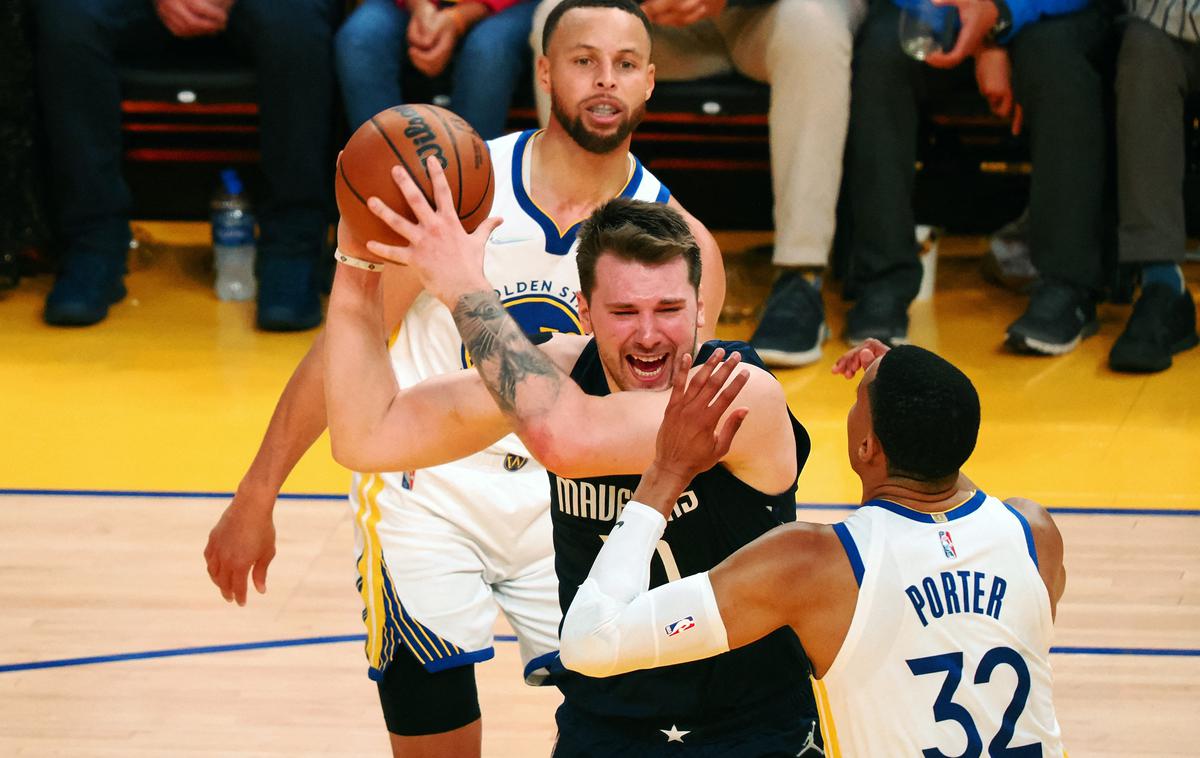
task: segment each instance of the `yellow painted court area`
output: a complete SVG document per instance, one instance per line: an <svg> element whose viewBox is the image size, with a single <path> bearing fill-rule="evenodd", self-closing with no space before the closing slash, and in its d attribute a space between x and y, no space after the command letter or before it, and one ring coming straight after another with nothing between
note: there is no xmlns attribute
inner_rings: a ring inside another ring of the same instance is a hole
<svg viewBox="0 0 1200 758"><path fill-rule="evenodd" d="M361 599L354 588L353 518L344 500L288 499L277 508L278 550L264 597L253 593L244 609L225 604L207 578L201 551L227 499L61 494L65 490L183 493L232 492L254 451L280 390L315 333L279 336L253 330L253 303L218 303L212 293L205 225L143 224L128 280L130 295L102 324L82 330L51 329L41 323L41 305L51 280L42 276L0 296L0 567L0 756L386 756L387 737L362 650ZM1148 377L1113 374L1106 367L1107 351L1124 323L1130 306L1103 306L1101 333L1064 358L1050 359L1011 356L1000 348L1004 328L1023 308L1024 299L983 284L968 240L940 260L936 298L913 307L912 341L946 355L976 381L983 403L983 429L967 473L992 495L1024 495L1055 507L1089 509L1056 514L1066 545L1068 587L1056 623L1055 688L1060 720L1072 756L1196 756L1200 742L1200 426L1200 349L1177 356L1174 369ZM818 366L779 373L793 411L813 436L813 453L800 479L799 500L809 505L857 502L857 482L846 461L844 423L856 385L828 372L843 343L834 338ZM484 725L484 755L499 758L549 755L557 691L524 686L516 644L502 635L493 661L478 666ZM344 494L350 475L332 462L323 439L291 476L288 493ZM757 264L730 254L731 298L762 299L768 283L753 279ZM827 287L831 326L838 335L846 305ZM801 518L836 521L845 510L805 509ZM753 322L724 324L722 337L746 338ZM1200 292L1200 265L1184 268L1194 292ZM721 234L722 245L735 250L745 237ZM171 650L186 654L148 657L143 653Z"/></svg>
<svg viewBox="0 0 1200 758"><path fill-rule="evenodd" d="M143 246L131 257L130 294L101 325L76 331L42 326L39 311L50 277L25 282L19 291L0 294L0 413L12 433L2 444L0 487L43 489L93 489L228 492L235 487L271 413L277 395L314 334L268 334L253 330L253 303L219 303L212 294L205 224L142 224ZM1107 370L1106 355L1129 313L1129 306L1103 306L1101 332L1069 355L1053 359L1010 355L1001 346L1005 326L1020 314L1025 299L984 284L971 258L942 256L935 300L913 305L911 339L948 357L974 379L982 396L984 425L969 474L996 495L1023 495L1053 506L1200 509L1200 349L1181 354L1172 370L1152 376L1119 375ZM844 422L855 385L827 372L844 345L836 338L826 344L824 360L815 367L779 372L793 410L813 436L813 454L800 482L798 500L804 503L852 503L860 496L844 452ZM332 462L324 440L302 462L285 489L296 493L340 493L349 477ZM831 287L825 288L831 328L839 335L845 307ZM722 326L723 338L747 338L753 321ZM739 292L737 276L729 297L743 299L766 286ZM1194 289L1200 284L1200 265L1185 269ZM738 255L729 256L731 270L739 265ZM730 234L726 247L744 241Z"/></svg>

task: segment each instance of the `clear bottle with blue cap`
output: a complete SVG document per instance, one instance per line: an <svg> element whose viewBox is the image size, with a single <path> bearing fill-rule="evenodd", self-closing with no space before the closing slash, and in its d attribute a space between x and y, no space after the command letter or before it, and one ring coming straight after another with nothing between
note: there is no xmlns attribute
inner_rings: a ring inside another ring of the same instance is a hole
<svg viewBox="0 0 1200 758"><path fill-rule="evenodd" d="M243 301L253 299L257 290L254 271L256 247L255 238L255 219L243 184L235 169L229 168L220 172L221 186L213 200L211 223L216 276L215 288L218 299L228 301Z"/></svg>

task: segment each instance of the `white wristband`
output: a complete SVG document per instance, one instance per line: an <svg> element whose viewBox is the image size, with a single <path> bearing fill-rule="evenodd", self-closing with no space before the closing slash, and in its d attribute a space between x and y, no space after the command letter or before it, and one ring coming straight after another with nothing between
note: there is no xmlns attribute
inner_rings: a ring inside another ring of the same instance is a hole
<svg viewBox="0 0 1200 758"><path fill-rule="evenodd" d="M335 250L334 255L335 260L339 263L347 265L364 270L374 272L381 272L385 265L385 263L368 261L347 255L339 250Z"/></svg>

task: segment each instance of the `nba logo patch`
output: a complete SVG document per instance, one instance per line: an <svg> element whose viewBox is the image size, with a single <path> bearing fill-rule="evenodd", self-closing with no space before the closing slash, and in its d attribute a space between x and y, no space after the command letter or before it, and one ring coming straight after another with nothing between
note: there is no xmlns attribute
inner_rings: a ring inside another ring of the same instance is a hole
<svg viewBox="0 0 1200 758"><path fill-rule="evenodd" d="M525 466L529 458L510 453L505 455L503 465L505 470L509 472L514 472L519 470Z"/></svg>
<svg viewBox="0 0 1200 758"><path fill-rule="evenodd" d="M414 486L415 475L415 471L409 471L407 472L402 472L401 477L401 488L407 490L412 490Z"/></svg>
<svg viewBox="0 0 1200 758"><path fill-rule="evenodd" d="M939 539L946 558L957 558L956 550L949 531L939 530Z"/></svg>
<svg viewBox="0 0 1200 758"><path fill-rule="evenodd" d="M696 626L693 616L689 616L665 626L665 632L667 637L675 636L680 633L691 629Z"/></svg>

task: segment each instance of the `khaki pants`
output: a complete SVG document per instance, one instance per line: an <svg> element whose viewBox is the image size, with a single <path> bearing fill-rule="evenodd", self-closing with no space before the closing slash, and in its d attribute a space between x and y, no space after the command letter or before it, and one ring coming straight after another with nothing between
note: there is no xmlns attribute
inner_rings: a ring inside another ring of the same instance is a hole
<svg viewBox="0 0 1200 758"><path fill-rule="evenodd" d="M832 242L849 110L850 76L854 34L865 13L865 0L777 0L769 5L729 8L717 18L681 28L658 26L653 27L653 59L658 80L682 81L736 71L748 77L772 85L768 123L775 208L775 264L793 266L825 266ZM541 53L541 32L546 17L559 0L542 0L535 14L531 42L535 55ZM541 123L549 120L549 98L535 87Z"/></svg>

